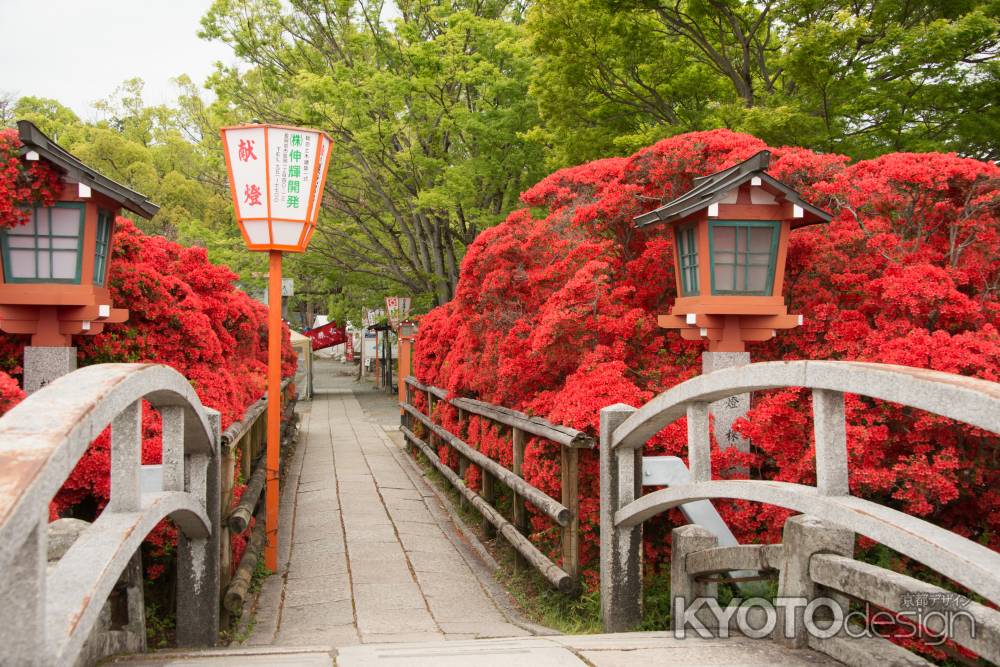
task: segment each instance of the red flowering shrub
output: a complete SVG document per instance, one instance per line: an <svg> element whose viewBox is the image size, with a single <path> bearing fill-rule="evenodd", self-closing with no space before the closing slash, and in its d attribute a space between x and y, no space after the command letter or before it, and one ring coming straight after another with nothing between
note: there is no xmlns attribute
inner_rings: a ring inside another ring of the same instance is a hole
<svg viewBox="0 0 1000 667"><path fill-rule="evenodd" d="M16 380L6 373L0 372L0 415L4 414L18 403L24 398L25 394Z"/></svg>
<svg viewBox="0 0 1000 667"><path fill-rule="evenodd" d="M729 166L767 147L751 136L720 130L668 138L629 157L602 160L555 172L521 195L525 207L480 235L463 260L455 300L425 315L420 326L416 372L420 380L597 434L600 407L619 402L639 406L653 396L699 373L703 345L657 327L656 319L675 299L671 244L660 230L636 231L631 218L687 191L694 178ZM776 148L769 171L836 215L832 223L792 232L785 291L793 312L805 314L805 325L750 348L753 359L858 359L923 367L1000 380L1000 170L995 165L940 154L896 154L854 164L843 156L817 154L800 148ZM995 459L996 439L938 418L855 397L847 397L852 491L1000 548L1000 480ZM714 454L715 471L726 469L737 459L759 477L805 483L815 482L810 405L804 393L792 390L758 395L748 419L738 425L755 443L752 454ZM787 512L773 507L733 502L720 507L741 541L776 541ZM596 452L581 459L582 558L592 563L597 553L598 470ZM529 482L553 495L559 492L559 446L536 441L527 449L524 473ZM509 441L472 419L468 441L509 466ZM646 454L686 454L683 419L649 441ZM664 521L647 523L648 562L664 562L669 534ZM455 428L455 416L443 408L444 425ZM536 531L549 525L536 516Z"/></svg>
<svg viewBox="0 0 1000 667"><path fill-rule="evenodd" d="M36 205L52 205L54 194L59 190L60 184L58 173L46 163L41 161L27 162L21 159L19 151L22 146L15 129L0 129L0 228L13 228L30 220L30 207Z"/></svg>
<svg viewBox="0 0 1000 667"><path fill-rule="evenodd" d="M211 265L203 248L185 248L162 237L143 235L128 219L118 218L109 283L114 303L129 307L129 321L107 327L101 334L76 339L82 364L108 362L161 362L176 369L189 380L204 404L221 412L223 429L241 416L247 407L265 392L267 357L266 308L233 286L236 276L227 267ZM109 496L110 437L106 431L88 449L53 502L53 514L59 514L87 500L102 508ZM161 452L161 423L157 412L146 408L143 417L143 464L159 463ZM283 355L283 375L294 373L295 357L286 334Z"/></svg>

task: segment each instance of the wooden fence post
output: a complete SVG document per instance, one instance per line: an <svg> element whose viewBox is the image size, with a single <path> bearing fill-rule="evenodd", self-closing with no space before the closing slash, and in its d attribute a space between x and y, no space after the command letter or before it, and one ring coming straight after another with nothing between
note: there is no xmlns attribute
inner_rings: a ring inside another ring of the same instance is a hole
<svg viewBox="0 0 1000 667"><path fill-rule="evenodd" d="M429 389L427 392L427 417L433 422L434 402L434 396ZM438 451L438 447L437 438L433 431L430 431L428 437L428 444L436 451Z"/></svg>
<svg viewBox="0 0 1000 667"><path fill-rule="evenodd" d="M458 455L458 476L464 482L466 482L466 473L469 463L468 459L460 453ZM461 494L460 501L460 506L463 510L467 509L469 504L465 496Z"/></svg>
<svg viewBox="0 0 1000 667"><path fill-rule="evenodd" d="M222 505L220 509L220 515L223 519L228 515L232 506L234 479L237 464L235 448L239 443L219 443L222 450L222 468L221 493ZM229 583L232 570L231 535L224 520L218 528L221 532L219 544L220 554L219 574L220 582L220 587L223 591ZM229 614L222 614L220 620L224 629L228 629Z"/></svg>
<svg viewBox="0 0 1000 667"><path fill-rule="evenodd" d="M401 424L411 429L413 428L413 419L406 410L401 410ZM410 384L405 382L405 377L403 380L405 388L404 391L404 400L407 405L412 405L412 388Z"/></svg>
<svg viewBox="0 0 1000 667"><path fill-rule="evenodd" d="M482 498L491 506L495 506L496 500L496 496L495 481L493 475L485 470L480 469L482 477ZM482 529L486 537L491 538L496 537L496 527L484 516L482 520Z"/></svg>
<svg viewBox="0 0 1000 667"><path fill-rule="evenodd" d="M458 454L458 475L465 483L465 475L468 465L468 460L460 454ZM464 430L465 414L464 410L458 409L459 429L458 436L461 440L465 438ZM468 508L468 502L464 495L460 495L460 508L464 510Z"/></svg>
<svg viewBox="0 0 1000 667"><path fill-rule="evenodd" d="M578 492L579 466L579 452L576 448L561 446L561 496L562 504L570 510L571 516L569 523L562 528L562 568L574 580L578 578L579 572L579 496Z"/></svg>
<svg viewBox="0 0 1000 667"><path fill-rule="evenodd" d="M252 463L255 453L255 441L257 433L257 420L255 420L248 430L238 442L232 444L234 452L239 450L239 462L242 478L247 481L252 473Z"/></svg>
<svg viewBox="0 0 1000 667"><path fill-rule="evenodd" d="M523 478L522 469L524 459L525 441L524 433L521 429L514 427L512 433L513 457L512 472L519 477ZM517 493L512 490L513 520L512 522L517 531L526 537L528 533L528 525L527 514L523 499ZM522 569L528 567L527 561L518 553L515 557L515 568Z"/></svg>

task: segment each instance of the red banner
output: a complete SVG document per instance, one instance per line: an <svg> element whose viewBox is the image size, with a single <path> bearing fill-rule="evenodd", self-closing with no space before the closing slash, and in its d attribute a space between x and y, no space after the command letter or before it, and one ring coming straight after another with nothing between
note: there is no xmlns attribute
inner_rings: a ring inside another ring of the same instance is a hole
<svg viewBox="0 0 1000 667"><path fill-rule="evenodd" d="M347 340L345 329L335 322L331 322L327 324L305 332L303 334L311 339L312 349L314 351L341 344Z"/></svg>

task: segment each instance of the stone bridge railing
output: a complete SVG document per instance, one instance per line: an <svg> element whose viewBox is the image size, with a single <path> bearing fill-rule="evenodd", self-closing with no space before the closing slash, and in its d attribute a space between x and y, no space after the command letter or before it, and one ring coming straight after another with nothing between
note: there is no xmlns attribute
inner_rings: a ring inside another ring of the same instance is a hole
<svg viewBox="0 0 1000 667"><path fill-rule="evenodd" d="M177 558L177 640L181 646L214 645L218 635L219 557L219 413L203 407L186 378L166 366L143 364L101 364L80 369L37 391L0 419L0 634L4 664L71 665L78 660L110 594L146 535L164 518L171 518L180 531ZM111 425L111 490L109 503L50 570L46 565L49 504L91 442ZM160 412L163 422L163 491L143 494L140 483L142 400Z"/></svg>
<svg viewBox="0 0 1000 667"><path fill-rule="evenodd" d="M802 513L786 522L783 545L717 546L717 537L699 525L675 529L671 577L676 625L685 621L675 613L698 597L713 597L720 573L749 570L777 572L779 598L810 598L821 593L843 600L867 602L892 612L908 612L906 595L954 599L954 594L907 576L853 560L855 534L866 536L939 573L992 605L1000 605L1000 555L982 545L910 515L849 495L844 393L852 393L913 407L1000 434L1000 383L906 367L851 362L795 361L753 364L696 377L662 393L640 409L618 404L601 410L601 570L602 616L606 631L630 630L642 619L642 522L673 508L700 500L738 499L774 505ZM817 483L815 487L775 481L711 479L709 404L733 395L783 387L802 387L812 389ZM642 495L642 448L649 438L681 417L686 417L691 481ZM918 663L918 658L881 639L862 642L839 635L823 638L806 634L801 608L776 626L773 636L794 646L808 645L853 665L880 661ZM1000 612L974 601L965 604L961 623L929 628L993 662L1000 662Z"/></svg>

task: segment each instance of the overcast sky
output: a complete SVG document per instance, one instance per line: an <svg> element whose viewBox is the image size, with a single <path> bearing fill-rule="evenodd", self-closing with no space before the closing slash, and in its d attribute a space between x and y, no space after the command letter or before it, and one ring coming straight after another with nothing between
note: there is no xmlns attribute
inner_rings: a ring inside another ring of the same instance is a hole
<svg viewBox="0 0 1000 667"><path fill-rule="evenodd" d="M218 59L231 64L235 59L228 47L218 42L207 42L197 37L201 17L211 4L211 0L0 0L0 25L4 29L0 41L0 92L53 98L72 109L84 119L91 120L99 117L91 103L108 96L124 80L138 76L146 81L145 100L149 105L168 102L176 98L176 88L169 81L181 74L188 74L200 87Z"/></svg>

